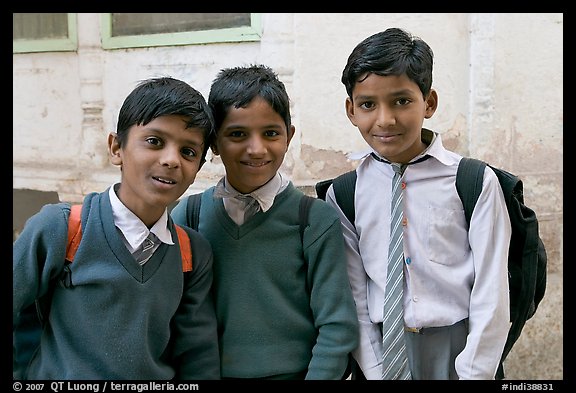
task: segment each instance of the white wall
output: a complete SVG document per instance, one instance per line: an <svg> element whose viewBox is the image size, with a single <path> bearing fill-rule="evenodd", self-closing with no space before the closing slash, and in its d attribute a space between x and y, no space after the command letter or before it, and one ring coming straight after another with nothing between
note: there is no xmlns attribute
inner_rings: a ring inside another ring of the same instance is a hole
<svg viewBox="0 0 576 393"><path fill-rule="evenodd" d="M263 14L264 33L261 42L232 43L103 51L99 39L99 14L78 14L79 53L14 54L14 187L57 191L70 199L76 199L88 191L100 189L118 177L118 171L107 163L105 147L106 134L114 129L118 110L123 100L139 80L153 76L170 75L186 80L207 97L211 81L220 68L256 62L267 63L279 73L291 94L293 115L298 134L284 168L297 182L305 183L340 172L344 154L365 146L358 132L348 121L344 112L345 89L339 79L348 54L359 41L371 34L392 26L403 27L425 39L435 51L434 87L439 91L440 103L438 111L425 125L442 133L456 151L485 158L498 165L519 173L559 173L562 169L562 36L563 14L316 14ZM204 168L198 177L209 180L195 187L201 189L223 172L217 162ZM534 162L543 152L548 159L546 168ZM318 159L315 153L327 153L326 160ZM327 173L322 160L332 164Z"/></svg>

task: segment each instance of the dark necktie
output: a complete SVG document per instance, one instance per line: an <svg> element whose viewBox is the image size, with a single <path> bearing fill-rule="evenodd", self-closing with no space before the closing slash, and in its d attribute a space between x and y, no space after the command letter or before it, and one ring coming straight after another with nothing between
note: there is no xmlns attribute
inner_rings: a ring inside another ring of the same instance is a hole
<svg viewBox="0 0 576 393"><path fill-rule="evenodd" d="M244 218L244 222L245 222L251 217L257 213L260 209L260 206L257 200L250 195L246 195L240 194L234 197L235 198L244 202L245 204Z"/></svg>
<svg viewBox="0 0 576 393"><path fill-rule="evenodd" d="M153 254L155 242L159 240L151 231L147 237L133 254L137 262L141 265L145 264L152 255Z"/></svg>

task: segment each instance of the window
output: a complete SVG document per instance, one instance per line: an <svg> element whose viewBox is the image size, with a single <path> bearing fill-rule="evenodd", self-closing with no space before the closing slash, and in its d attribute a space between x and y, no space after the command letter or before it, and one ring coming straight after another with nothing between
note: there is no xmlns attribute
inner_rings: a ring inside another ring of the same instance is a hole
<svg viewBox="0 0 576 393"><path fill-rule="evenodd" d="M246 13L113 13L109 14L102 14L102 44L105 49L162 46L185 45L218 42L258 41L261 36L261 27L260 14Z"/></svg>
<svg viewBox="0 0 576 393"><path fill-rule="evenodd" d="M77 50L76 14L66 13L13 13L13 53L41 52L56 51L73 51Z"/></svg>

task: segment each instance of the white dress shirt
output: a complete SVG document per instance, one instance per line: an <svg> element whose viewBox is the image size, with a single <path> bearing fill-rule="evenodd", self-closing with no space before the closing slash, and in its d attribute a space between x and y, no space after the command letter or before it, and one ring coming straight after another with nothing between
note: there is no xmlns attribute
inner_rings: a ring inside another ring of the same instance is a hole
<svg viewBox="0 0 576 393"><path fill-rule="evenodd" d="M119 185L118 183L109 188L109 194L114 221L117 228L121 231L124 236L123 241L130 252L133 254L144 241L150 232L154 233L162 242L170 245L174 244L170 231L167 226L168 222L168 214L167 209L156 223L149 230L145 224L131 211L120 201L116 194L115 190ZM154 251L162 244L159 242L154 243Z"/></svg>
<svg viewBox="0 0 576 393"><path fill-rule="evenodd" d="M225 209L233 221L238 225L244 224L244 213L246 206L245 202L234 197L242 194L231 186L226 177L222 177L218 183L214 192L214 197L222 197ZM264 212L268 211L272 206L276 195L283 191L289 185L289 180L277 172L275 176L264 185L250 193L244 195L250 195L258 202L260 209Z"/></svg>
<svg viewBox="0 0 576 393"><path fill-rule="evenodd" d="M404 228L404 246L405 258L410 258L410 265L405 264L404 309L405 325L409 327L433 327L448 326L469 317L469 332L465 348L456 359L455 367L460 379L493 379L503 350L509 328L509 305L507 261L511 229L502 191L495 173L487 166L484 176L483 189L471 219L469 232L462 205L455 187L456 172L461 156L443 148L440 134L436 134L425 153L432 157L406 168L403 181L407 184L404 194L404 214L408 224ZM367 379L382 379L382 338L381 327L386 283L390 212L391 185L393 170L389 164L375 160L368 151L360 156L361 162L357 169L357 179L355 195L355 225L350 223L336 204L333 188L329 188L326 199L340 214L343 225L348 261L348 271L357 308L360 325L360 344L354 355Z"/></svg>

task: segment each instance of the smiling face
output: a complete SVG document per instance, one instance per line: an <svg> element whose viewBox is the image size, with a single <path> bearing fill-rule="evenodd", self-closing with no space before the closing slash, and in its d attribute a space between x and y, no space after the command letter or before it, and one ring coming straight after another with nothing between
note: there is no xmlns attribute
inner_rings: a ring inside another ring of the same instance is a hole
<svg viewBox="0 0 576 393"><path fill-rule="evenodd" d="M274 177L282 163L295 130L293 125L287 130L283 117L273 110L269 103L260 97L256 97L244 108L230 107L217 133L216 141L212 149L214 154L220 155L226 170L227 179L232 186L241 193L249 193L262 186Z"/></svg>
<svg viewBox="0 0 576 393"><path fill-rule="evenodd" d="M178 199L188 188L192 184L201 165L201 157L204 145L204 134L200 128L186 128L186 117L175 115L158 116L146 125L135 125L130 128L126 142L120 146L115 133L111 133L108 138L109 152L112 164L121 166L121 184L118 192L118 196L122 203L142 220L150 228L160 217L168 205Z"/></svg>
<svg viewBox="0 0 576 393"><path fill-rule="evenodd" d="M352 95L353 99L347 98L346 103L346 110L348 118L360 131L363 137L370 146L383 157L394 163L407 163L427 147L421 140L421 130L424 119L431 118L437 107L437 94L433 89L425 100L417 84L404 75L380 76L372 73L355 84Z"/></svg>

